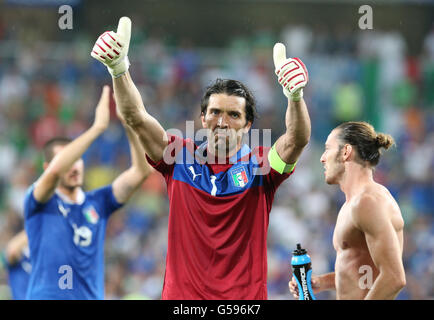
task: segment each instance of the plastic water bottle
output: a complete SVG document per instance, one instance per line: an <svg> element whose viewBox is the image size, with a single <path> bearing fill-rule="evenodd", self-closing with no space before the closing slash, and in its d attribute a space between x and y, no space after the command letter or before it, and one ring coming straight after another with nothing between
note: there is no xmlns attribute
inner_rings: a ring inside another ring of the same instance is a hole
<svg viewBox="0 0 434 320"><path fill-rule="evenodd" d="M293 256L291 262L294 277L295 277L298 286L299 296L299 300L316 300L312 290L311 281L312 270L311 267L311 261L310 257L305 249L301 248L301 244L297 244L297 249L293 251Z"/></svg>

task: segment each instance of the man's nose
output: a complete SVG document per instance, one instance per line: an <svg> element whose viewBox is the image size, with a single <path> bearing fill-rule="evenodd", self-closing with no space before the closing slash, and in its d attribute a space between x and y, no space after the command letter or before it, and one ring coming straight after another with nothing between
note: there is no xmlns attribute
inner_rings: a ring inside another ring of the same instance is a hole
<svg viewBox="0 0 434 320"><path fill-rule="evenodd" d="M79 171L80 167L80 162L78 161L76 161L72 166L70 170L73 171Z"/></svg>
<svg viewBox="0 0 434 320"><path fill-rule="evenodd" d="M221 115L218 120L218 123L217 124L219 128L226 128L228 127L227 120L225 115Z"/></svg>
<svg viewBox="0 0 434 320"><path fill-rule="evenodd" d="M73 165L69 171L69 174L77 174L79 172L78 167L74 165L74 167Z"/></svg>

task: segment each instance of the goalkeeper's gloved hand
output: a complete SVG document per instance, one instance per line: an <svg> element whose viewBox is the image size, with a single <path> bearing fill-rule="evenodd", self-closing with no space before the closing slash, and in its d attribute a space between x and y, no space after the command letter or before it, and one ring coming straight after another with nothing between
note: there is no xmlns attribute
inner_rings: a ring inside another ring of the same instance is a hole
<svg viewBox="0 0 434 320"><path fill-rule="evenodd" d="M275 68L275 72L278 78L278 82L282 85L285 96L293 101L299 101L303 96L303 89L306 85L308 81L308 72L305 66L301 60L297 58L286 58L286 50L285 46L281 43L276 43L273 49L273 57Z"/></svg>
<svg viewBox="0 0 434 320"><path fill-rule="evenodd" d="M131 31L131 20L127 17L122 17L119 21L117 32L107 31L100 35L95 43L91 53L91 56L104 64L107 68L113 78L117 78L126 72L130 65L128 58L128 53Z"/></svg>

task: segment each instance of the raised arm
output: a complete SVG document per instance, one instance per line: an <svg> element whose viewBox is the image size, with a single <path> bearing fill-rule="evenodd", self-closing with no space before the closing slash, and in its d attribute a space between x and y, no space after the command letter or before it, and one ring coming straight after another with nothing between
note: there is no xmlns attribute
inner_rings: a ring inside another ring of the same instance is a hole
<svg viewBox="0 0 434 320"><path fill-rule="evenodd" d="M36 200L43 203L49 200L53 195L60 177L69 170L74 163L78 160L98 136L107 129L110 117L109 108L110 86L104 86L101 97L95 111L95 119L93 125L86 131L74 140L65 146L50 162L44 172L35 184L33 195Z"/></svg>
<svg viewBox="0 0 434 320"><path fill-rule="evenodd" d="M138 136L143 147L148 155L153 161L157 162L162 159L164 150L167 146L168 140L166 133L160 123L146 111L139 92L130 76L128 70L125 74L117 78L113 78L113 83L116 101L120 111L126 122L134 131Z"/></svg>
<svg viewBox="0 0 434 320"><path fill-rule="evenodd" d="M286 54L285 45L278 43L274 46L273 53L273 58L276 70L276 74L279 82L283 88L283 92L288 99L288 104L285 119L286 131L276 142L274 147L280 159L284 163L281 163L282 168L286 167L284 171L291 170L301 154L304 148L308 144L311 133L311 124L306 104L303 98L303 89L308 81L308 74L305 66L302 61L297 58L286 58Z"/></svg>
<svg viewBox="0 0 434 320"><path fill-rule="evenodd" d="M105 65L112 76L115 95L117 105L127 124L134 130L138 137L147 154L152 160L156 162L162 159L164 150L167 146L168 140L166 133L157 120L146 111L141 97L128 71L130 64L128 58L128 53L131 31L131 20L127 17L122 17L119 21L117 32L109 31L103 33L97 40L90 55Z"/></svg>
<svg viewBox="0 0 434 320"><path fill-rule="evenodd" d="M285 163L290 164L296 163L304 148L309 142L311 131L311 126L310 119L304 99L299 100L301 101L293 101L289 99L285 118L286 132L277 139L275 146L276 150L280 157Z"/></svg>
<svg viewBox="0 0 434 320"><path fill-rule="evenodd" d="M131 167L119 175L113 182L113 193L118 203L125 203L142 184L152 171L153 169L148 163L146 159L144 150L135 132L128 126L117 108L118 117L125 128L129 143L131 159Z"/></svg>
<svg viewBox="0 0 434 320"><path fill-rule="evenodd" d="M353 211L353 217L355 224L365 235L366 242L372 259L376 267L380 272L365 298L366 299L379 299L383 300L390 299L394 299L405 285L405 273L402 260L402 251L395 228L390 217L390 212L387 212L387 202L381 201L370 195L362 196L358 206Z"/></svg>

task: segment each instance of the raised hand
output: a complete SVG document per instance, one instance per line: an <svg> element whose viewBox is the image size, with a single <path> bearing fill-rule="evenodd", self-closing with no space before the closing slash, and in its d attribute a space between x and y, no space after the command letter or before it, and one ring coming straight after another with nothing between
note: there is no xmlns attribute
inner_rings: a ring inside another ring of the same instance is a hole
<svg viewBox="0 0 434 320"><path fill-rule="evenodd" d="M100 35L95 43L91 53L91 56L105 65L113 78L117 78L126 72L129 68L128 52L131 34L131 20L127 17L122 17L119 21L117 31L116 33L112 31L107 31Z"/></svg>
<svg viewBox="0 0 434 320"><path fill-rule="evenodd" d="M285 46L281 43L276 43L273 49L273 57L275 68L275 72L278 78L278 82L280 83L283 88L283 93L290 99L294 101L299 101L303 96L303 89L306 85L308 81L308 72L305 66L301 60L297 58L286 58L286 50Z"/></svg>

